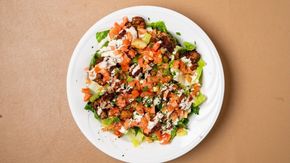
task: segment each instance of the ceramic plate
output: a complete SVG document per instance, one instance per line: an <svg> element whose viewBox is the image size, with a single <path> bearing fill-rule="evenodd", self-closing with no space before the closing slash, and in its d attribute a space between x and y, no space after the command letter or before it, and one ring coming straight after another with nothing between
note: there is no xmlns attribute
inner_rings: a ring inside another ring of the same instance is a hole
<svg viewBox="0 0 290 163"><path fill-rule="evenodd" d="M172 10L159 7L149 6L137 6L119 10L108 15L101 19L88 30L80 40L74 51L69 65L67 77L67 95L71 111L74 119L80 129L87 139L99 149L108 155L117 159L127 162L163 162L171 160L181 156L191 150L202 141L212 128L220 112L224 94L224 77L222 65L216 49L212 42L203 30L196 24L188 18L183 15ZM168 145L161 145L158 143L144 143L137 148L133 147L130 141L125 137L119 138L108 132L102 132L100 123L94 118L93 114L83 109L85 105L81 91L81 88L85 87L85 81L86 74L83 68L88 66L89 62L97 47L97 42L95 36L96 32L108 29L117 21L121 22L123 16L133 17L134 16L141 16L146 19L150 18L150 21L156 21L160 20L164 21L169 31L173 34L180 32L182 36L176 36L182 40L192 42L196 41L198 51L207 64L204 70L202 91L207 97L206 102L200 106L200 115L190 117L188 135L181 137L177 137Z"/></svg>

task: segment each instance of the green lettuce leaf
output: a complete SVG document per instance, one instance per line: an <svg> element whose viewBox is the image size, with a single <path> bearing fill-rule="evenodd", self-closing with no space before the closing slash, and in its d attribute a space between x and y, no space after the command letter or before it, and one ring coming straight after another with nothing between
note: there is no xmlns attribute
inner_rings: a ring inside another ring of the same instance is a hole
<svg viewBox="0 0 290 163"><path fill-rule="evenodd" d="M162 21L155 21L157 22L153 22L148 25L148 26L154 28L152 29L156 29L163 32L167 32L167 29L165 23Z"/></svg>
<svg viewBox="0 0 290 163"><path fill-rule="evenodd" d="M185 41L183 43L184 47L187 51L191 51L195 49L196 49L196 44L193 44L189 42Z"/></svg>
<svg viewBox="0 0 290 163"><path fill-rule="evenodd" d="M109 32L109 30L104 30L106 31L97 32L96 34L96 38L98 42L100 42L105 38L106 38Z"/></svg>
<svg viewBox="0 0 290 163"><path fill-rule="evenodd" d="M194 107L200 106L206 99L206 96L204 95L200 92L196 98L195 96Z"/></svg>

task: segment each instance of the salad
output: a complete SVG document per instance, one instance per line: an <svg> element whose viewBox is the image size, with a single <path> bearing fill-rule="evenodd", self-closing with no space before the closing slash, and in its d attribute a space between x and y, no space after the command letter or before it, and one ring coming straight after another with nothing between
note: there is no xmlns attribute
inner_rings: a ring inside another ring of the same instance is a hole
<svg viewBox="0 0 290 163"><path fill-rule="evenodd" d="M122 18L122 22L115 22L112 28L108 30L102 31L96 33L96 40L98 43L98 47L90 62L89 67L85 68L87 74L86 81L86 87L82 89L84 96L84 101L87 102L85 109L93 112L96 119L100 120L104 131L109 131L120 137L127 135L134 145L137 146L144 141L151 142L158 141L162 144L167 144L171 142L176 135L186 135L190 115L194 114L199 115L199 107L206 99L201 90L202 71L205 64L200 55L196 50L196 44L185 41L182 43L168 31L163 21L151 22L145 21L143 17L135 16L130 20L126 17ZM177 31L176 35L181 35Z"/></svg>

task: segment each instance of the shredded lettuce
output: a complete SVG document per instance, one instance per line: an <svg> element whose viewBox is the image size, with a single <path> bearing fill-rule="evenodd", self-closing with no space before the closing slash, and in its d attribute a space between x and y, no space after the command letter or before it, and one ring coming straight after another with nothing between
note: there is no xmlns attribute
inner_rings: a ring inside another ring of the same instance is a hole
<svg viewBox="0 0 290 163"><path fill-rule="evenodd" d="M154 28L152 29L156 29L163 32L167 32L167 29L165 23L162 21L155 21L157 22L152 22L149 24L148 25L148 26Z"/></svg>
<svg viewBox="0 0 290 163"><path fill-rule="evenodd" d="M183 43L184 47L187 51L191 51L195 49L196 49L196 44L193 44L189 42L185 41Z"/></svg>
<svg viewBox="0 0 290 163"><path fill-rule="evenodd" d="M143 38L141 39L147 44L150 42L151 36L149 33L145 33Z"/></svg>
<svg viewBox="0 0 290 163"><path fill-rule="evenodd" d="M128 133L127 134L134 147L136 147L140 145L143 141L145 137L144 134L139 130L141 129L135 129L137 130L133 129L129 129Z"/></svg>
<svg viewBox="0 0 290 163"><path fill-rule="evenodd" d="M184 128L179 128L177 131L177 136L183 136L187 135L187 130Z"/></svg>
<svg viewBox="0 0 290 163"><path fill-rule="evenodd" d="M96 34L96 38L98 42L100 42L105 38L106 38L109 32L109 30L104 30L106 31L97 32Z"/></svg>
<svg viewBox="0 0 290 163"><path fill-rule="evenodd" d="M101 122L104 127L105 125L105 127L120 121L121 120L117 117L108 117L110 118L102 119Z"/></svg>
<svg viewBox="0 0 290 163"><path fill-rule="evenodd" d="M104 87L93 81L91 81L89 85L88 84L88 89L89 87L90 91L93 95L101 93L103 94L105 91Z"/></svg>
<svg viewBox="0 0 290 163"><path fill-rule="evenodd" d="M200 106L206 99L206 96L204 95L200 92L196 98L195 99L194 103L194 107Z"/></svg>
<svg viewBox="0 0 290 163"><path fill-rule="evenodd" d="M88 102L84 108L86 110L90 111L94 113L94 117L97 119L101 119L100 118L96 111L92 106L92 103Z"/></svg>
<svg viewBox="0 0 290 163"><path fill-rule="evenodd" d="M100 58L101 57L101 53L100 55L99 51L96 51L92 58L90 62L90 68L94 67L96 64L96 60Z"/></svg>
<svg viewBox="0 0 290 163"><path fill-rule="evenodd" d="M169 135L171 135L170 140L174 140L173 139L176 135L177 131L177 127L175 127L171 130L171 134Z"/></svg>
<svg viewBox="0 0 290 163"><path fill-rule="evenodd" d="M103 92L99 92L90 97L89 101L92 102L93 102L99 98L105 93Z"/></svg>
<svg viewBox="0 0 290 163"><path fill-rule="evenodd" d="M188 118L181 118L183 119L179 120L177 126L181 128L187 128L187 127L189 120Z"/></svg>
<svg viewBox="0 0 290 163"><path fill-rule="evenodd" d="M194 104L192 104L191 107L191 113L189 114L194 114L199 115L199 108L200 110L199 106L194 106Z"/></svg>
<svg viewBox="0 0 290 163"><path fill-rule="evenodd" d="M196 70L197 75L196 80L198 80L200 83L202 78L200 77L202 77L203 69L206 64L204 60L201 58L198 62L198 66Z"/></svg>

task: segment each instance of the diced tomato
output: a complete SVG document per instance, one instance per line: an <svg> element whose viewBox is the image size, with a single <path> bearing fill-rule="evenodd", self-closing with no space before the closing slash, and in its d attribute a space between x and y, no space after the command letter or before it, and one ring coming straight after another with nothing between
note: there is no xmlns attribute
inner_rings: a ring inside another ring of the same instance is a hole
<svg viewBox="0 0 290 163"><path fill-rule="evenodd" d="M95 70L96 73L100 72L101 68L99 66L95 66L94 70Z"/></svg>
<svg viewBox="0 0 290 163"><path fill-rule="evenodd" d="M128 46L126 47L130 46L131 41L127 39L124 39L122 42L124 46Z"/></svg>
<svg viewBox="0 0 290 163"><path fill-rule="evenodd" d="M144 130L145 129L147 128L148 124L148 120L144 117L142 117L140 123L139 122L139 127Z"/></svg>
<svg viewBox="0 0 290 163"><path fill-rule="evenodd" d="M135 110L136 108L137 113L141 115L144 114L144 106L140 103L136 106Z"/></svg>
<svg viewBox="0 0 290 163"><path fill-rule="evenodd" d="M174 121L178 118L178 115L176 111L175 110L172 114L171 112L170 118Z"/></svg>
<svg viewBox="0 0 290 163"><path fill-rule="evenodd" d="M90 89L88 88L82 88L82 93L89 94L90 94Z"/></svg>
<svg viewBox="0 0 290 163"><path fill-rule="evenodd" d="M120 114L120 110L117 108L111 108L108 113L109 116L118 116Z"/></svg>
<svg viewBox="0 0 290 163"><path fill-rule="evenodd" d="M153 46L153 48L152 46L153 51L157 51L159 48L160 47L160 43L158 42L156 42Z"/></svg>
<svg viewBox="0 0 290 163"><path fill-rule="evenodd" d="M179 65L180 61L178 60L174 60L173 65L174 68L178 69L179 67Z"/></svg>
<svg viewBox="0 0 290 163"><path fill-rule="evenodd" d="M126 98L125 100L124 95L119 95L117 98L116 104L118 104L116 105L122 108L126 106Z"/></svg>
<svg viewBox="0 0 290 163"><path fill-rule="evenodd" d="M120 137L124 134L120 132L121 131L115 130L114 133L116 136Z"/></svg>
<svg viewBox="0 0 290 163"><path fill-rule="evenodd" d="M155 131L155 135L156 135L158 140L161 141L162 139L162 134L160 130L156 130L158 131Z"/></svg>
<svg viewBox="0 0 290 163"><path fill-rule="evenodd" d="M163 135L162 133L161 144L166 144L170 143L170 141L171 135L167 133L164 133Z"/></svg>
<svg viewBox="0 0 290 163"><path fill-rule="evenodd" d="M122 18L124 19L123 20L121 24L120 25L123 29L128 21L129 21L127 16L126 16Z"/></svg>
<svg viewBox="0 0 290 163"><path fill-rule="evenodd" d="M140 96L143 97L148 96L152 96L153 94L153 93L149 91L144 91L146 92L142 92Z"/></svg>
<svg viewBox="0 0 290 163"><path fill-rule="evenodd" d="M146 112L151 114L155 114L155 107L149 107L145 108L145 110Z"/></svg>
<svg viewBox="0 0 290 163"><path fill-rule="evenodd" d="M128 54L131 58L135 57L136 53L136 51L132 49L130 50L129 50Z"/></svg>
<svg viewBox="0 0 290 163"><path fill-rule="evenodd" d="M85 102L89 100L92 95L90 94L85 94L84 99Z"/></svg>
<svg viewBox="0 0 290 163"><path fill-rule="evenodd" d="M132 98L137 98L139 96L139 92L136 90L134 90L131 92Z"/></svg>

